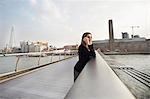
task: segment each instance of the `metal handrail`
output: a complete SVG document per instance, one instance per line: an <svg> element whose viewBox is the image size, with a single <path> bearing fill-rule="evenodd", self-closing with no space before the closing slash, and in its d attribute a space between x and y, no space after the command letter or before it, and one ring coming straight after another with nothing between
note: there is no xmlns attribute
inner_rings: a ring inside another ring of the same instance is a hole
<svg viewBox="0 0 150 99"><path fill-rule="evenodd" d="M41 52L40 54L38 53L36 54L40 56L38 56L37 66L36 67L40 66L41 60L42 58L42 54L50 54L47 56L51 56L50 59L51 60L46 63L51 63L56 61L60 61L60 60L68 58L67 56L72 57L70 56L75 56L76 55L74 51L74 53L56 53L48 52L50 53L46 52ZM37 53L31 53L33 54L29 53L20 53L16 55L17 58L15 62L15 66L14 71L17 72L19 71L19 65L20 67L19 63L21 63L21 56L28 56L29 58L30 55L34 55ZM56 56L59 58L56 60L54 60L55 55ZM10 73L13 72L11 69ZM31 69L33 67L32 65ZM3 75L2 72L1 75ZM63 56L65 57L60 57ZM28 69L27 67L26 69ZM8 71L7 73L9 73Z"/></svg>
<svg viewBox="0 0 150 99"><path fill-rule="evenodd" d="M65 98L66 99L135 99L135 98L132 94L128 89L121 81L113 71L102 57L97 51L96 53L96 57L95 59L91 59L86 65L71 88L67 94ZM84 91L84 95L83 93Z"/></svg>

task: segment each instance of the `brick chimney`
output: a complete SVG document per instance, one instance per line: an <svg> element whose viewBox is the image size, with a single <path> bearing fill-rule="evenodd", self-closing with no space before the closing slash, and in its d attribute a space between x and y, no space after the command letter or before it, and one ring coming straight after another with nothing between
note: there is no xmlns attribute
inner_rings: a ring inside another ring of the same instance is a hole
<svg viewBox="0 0 150 99"><path fill-rule="evenodd" d="M114 38L113 29L113 24L112 20L109 20L109 50L112 51L113 51L114 47L113 49Z"/></svg>

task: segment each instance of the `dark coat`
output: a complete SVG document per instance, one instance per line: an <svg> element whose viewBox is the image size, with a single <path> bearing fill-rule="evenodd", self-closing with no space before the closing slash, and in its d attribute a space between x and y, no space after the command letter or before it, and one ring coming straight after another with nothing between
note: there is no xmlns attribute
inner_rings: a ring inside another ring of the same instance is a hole
<svg viewBox="0 0 150 99"><path fill-rule="evenodd" d="M84 46L81 44L79 47L78 52L79 56L79 60L76 64L74 68L76 71L81 72L82 70L85 66L87 62L91 59L96 57L95 52L93 47L93 43L92 45L89 45L90 52L89 50L88 52L88 49Z"/></svg>

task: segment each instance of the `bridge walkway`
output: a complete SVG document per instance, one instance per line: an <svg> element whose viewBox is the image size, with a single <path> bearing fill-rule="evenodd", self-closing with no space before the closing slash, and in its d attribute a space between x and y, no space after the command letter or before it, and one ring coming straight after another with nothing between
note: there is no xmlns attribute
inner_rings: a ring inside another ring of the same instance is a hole
<svg viewBox="0 0 150 99"><path fill-rule="evenodd" d="M29 73L25 75L8 81L6 81L0 84L0 99L135 99L135 98L127 88L120 80L114 72L108 65L101 55L96 52L96 58L88 62L76 81L74 84L73 79L73 69L78 59L79 58L75 57L55 63L38 69L31 73Z"/></svg>
<svg viewBox="0 0 150 99"><path fill-rule="evenodd" d="M17 78L4 82L0 84L0 99L64 99L65 96L71 87L73 83L73 68L77 60L77 57L73 57L73 58L58 62L41 68L33 72Z"/></svg>

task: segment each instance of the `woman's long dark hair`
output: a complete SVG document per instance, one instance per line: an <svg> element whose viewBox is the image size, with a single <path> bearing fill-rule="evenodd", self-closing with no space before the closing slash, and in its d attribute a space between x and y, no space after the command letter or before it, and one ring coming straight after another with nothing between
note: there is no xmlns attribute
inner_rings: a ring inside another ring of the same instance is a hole
<svg viewBox="0 0 150 99"><path fill-rule="evenodd" d="M87 44L83 41L84 37L85 37L89 34L92 34L89 32L85 32L82 36L81 44L85 46Z"/></svg>

